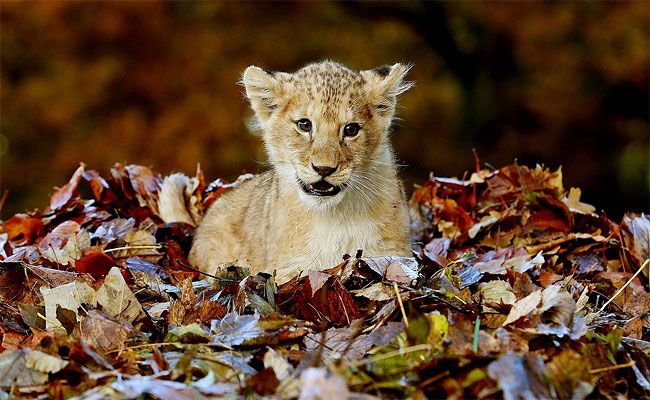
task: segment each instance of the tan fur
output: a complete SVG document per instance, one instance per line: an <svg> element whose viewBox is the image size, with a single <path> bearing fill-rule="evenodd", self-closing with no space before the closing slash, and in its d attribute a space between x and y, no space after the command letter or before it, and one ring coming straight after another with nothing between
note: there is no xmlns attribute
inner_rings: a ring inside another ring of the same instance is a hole
<svg viewBox="0 0 650 400"><path fill-rule="evenodd" d="M352 254L362 248L365 256L396 255L410 255L408 232L409 221L403 188L397 176L393 153L388 137L398 95L409 88L409 84L403 81L409 68L399 64L381 69L356 72L332 61L309 65L294 73L269 73L253 65L245 71L242 82L257 118L272 169L248 181L221 197L211 206L197 230L189 258L191 264L211 274L227 263L249 264L252 273L277 271L277 282L285 282L304 270L329 268L337 264L345 253ZM305 193L298 182L315 183L321 179L311 165L336 167L336 171L325 179L333 185L346 185L336 196L320 197ZM353 122L359 123L363 127L355 138L343 137L343 126ZM301 132L296 126L296 120L309 118L313 124L312 133Z"/></svg>

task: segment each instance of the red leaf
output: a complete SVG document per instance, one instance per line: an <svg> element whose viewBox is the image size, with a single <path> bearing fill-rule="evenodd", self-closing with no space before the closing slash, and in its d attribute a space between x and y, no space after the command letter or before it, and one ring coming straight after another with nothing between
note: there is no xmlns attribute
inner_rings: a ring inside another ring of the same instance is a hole
<svg viewBox="0 0 650 400"><path fill-rule="evenodd" d="M83 273L87 273L96 278L104 277L112 267L116 265L113 259L109 256L98 246L93 246L84 250L81 258L75 262L75 267L78 272Z"/></svg>
<svg viewBox="0 0 650 400"><path fill-rule="evenodd" d="M337 276L332 276L322 287L312 294L309 277L303 278L299 281L291 281L282 286L278 292L279 300L276 301L280 304L287 304L292 314L305 319L325 326L331 323L337 325L347 325L352 321L362 316L360 311L351 294L341 283Z"/></svg>

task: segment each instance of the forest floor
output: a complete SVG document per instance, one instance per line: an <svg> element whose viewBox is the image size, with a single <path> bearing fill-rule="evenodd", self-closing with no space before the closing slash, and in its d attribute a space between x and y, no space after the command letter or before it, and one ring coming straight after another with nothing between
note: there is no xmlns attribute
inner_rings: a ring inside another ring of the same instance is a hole
<svg viewBox="0 0 650 400"><path fill-rule="evenodd" d="M184 223L163 224L157 215L157 194L163 177L144 166L116 164L107 178L81 165L67 184L55 191L46 210L18 214L1 223L0 240L0 398L130 398L186 399L242 396L280 398L487 398L526 399L641 398L650 396L650 295L649 290L650 218L630 213L617 223L581 200L579 188L564 189L561 170L511 165L495 170L477 168L460 179L431 177L413 191L411 202L414 257L365 258L362 251L342 257L341 263L325 271L310 271L279 287L270 273L250 276L245 269L233 265L214 279L192 269L186 259L195 227ZM201 215L219 195L235 186L220 180L208 184L199 168L187 207Z"/></svg>

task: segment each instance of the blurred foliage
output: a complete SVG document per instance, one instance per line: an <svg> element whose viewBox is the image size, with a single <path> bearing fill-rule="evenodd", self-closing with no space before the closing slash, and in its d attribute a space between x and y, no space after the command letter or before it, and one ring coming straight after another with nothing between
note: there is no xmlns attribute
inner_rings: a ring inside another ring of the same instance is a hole
<svg viewBox="0 0 650 400"><path fill-rule="evenodd" d="M199 161L210 177L234 178L239 172L263 170L264 155L259 139L246 131L245 123L249 110L237 82L243 69L252 63L274 70L295 70L308 62L329 58L359 69L401 61L415 63L411 77L418 85L403 97L394 140L401 160L409 166L402 174L411 183L424 181L429 171L442 176L457 174L473 166L471 147L476 147L482 161L501 166L515 159L524 164L544 163L552 167L562 165L567 185L582 186L585 200L619 216L623 210L648 211L649 10L646 2L550 2L330 3L321 2L243 3L138 1L126 2L6 2L1 3L1 95L0 154L2 165L2 189L11 191L1 216L40 205L56 184L62 185L81 160L103 172L117 160L153 165L164 173L174 170L192 172Z"/></svg>

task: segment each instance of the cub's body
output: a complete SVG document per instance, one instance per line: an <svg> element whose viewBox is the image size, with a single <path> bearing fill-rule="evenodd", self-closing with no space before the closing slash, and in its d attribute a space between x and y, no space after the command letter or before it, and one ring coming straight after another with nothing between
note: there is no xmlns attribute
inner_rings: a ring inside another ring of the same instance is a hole
<svg viewBox="0 0 650 400"><path fill-rule="evenodd" d="M394 113L396 97L409 87L402 80L408 69L398 64L376 70L356 72L338 64L326 62L310 65L293 74L268 72L250 66L244 74L243 83L261 129L272 169L244 182L215 201L198 226L189 258L190 263L205 272L211 273L232 262L249 265L252 273L277 271L277 282L285 282L304 270L329 268L340 262L344 254L353 254L361 248L366 256L395 255L410 255L410 247L408 231L409 221L404 192L397 175L393 152L388 139L388 133ZM165 221L188 221L187 212L177 199L182 195L182 186L166 180L161 193L160 214Z"/></svg>

